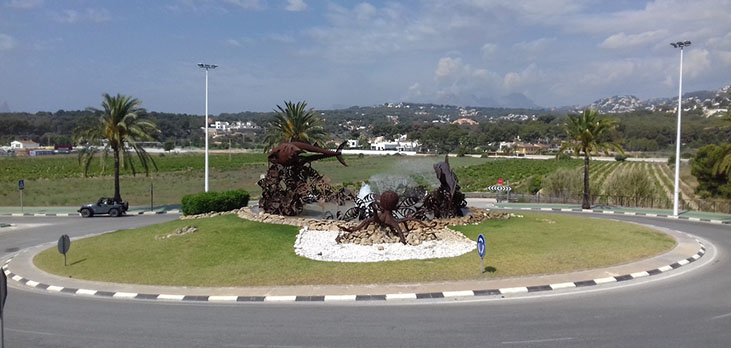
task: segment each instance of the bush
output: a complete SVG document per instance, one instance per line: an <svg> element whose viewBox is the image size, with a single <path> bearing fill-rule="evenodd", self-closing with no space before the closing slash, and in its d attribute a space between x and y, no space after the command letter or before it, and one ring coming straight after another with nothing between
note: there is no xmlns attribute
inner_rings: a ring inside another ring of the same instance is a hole
<svg viewBox="0 0 731 348"><path fill-rule="evenodd" d="M184 215L193 215L214 212L223 212L232 210L247 206L250 196L248 192L244 190L234 190L222 192L204 192L186 195L182 199L182 210Z"/></svg>
<svg viewBox="0 0 731 348"><path fill-rule="evenodd" d="M627 197L636 201L649 199L651 200L657 197L658 193L653 180L648 176L646 172L638 168L631 167L626 169L614 171L607 179L605 183L605 192L611 196Z"/></svg>
<svg viewBox="0 0 731 348"><path fill-rule="evenodd" d="M618 154L614 157L616 161L621 162L625 162L625 161L628 157L627 155L619 154Z"/></svg>

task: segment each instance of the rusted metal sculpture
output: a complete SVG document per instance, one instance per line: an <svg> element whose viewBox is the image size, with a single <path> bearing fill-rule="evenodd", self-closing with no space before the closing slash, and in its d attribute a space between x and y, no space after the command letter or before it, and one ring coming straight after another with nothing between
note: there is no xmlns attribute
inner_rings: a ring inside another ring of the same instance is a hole
<svg viewBox="0 0 731 348"><path fill-rule="evenodd" d="M260 209L271 214L294 216L302 212L305 204L320 200L329 201L335 200L341 206L345 200L353 199L354 195L346 190L334 191L325 179L315 170L311 166L311 162L325 158L336 157L343 165L347 166L342 157L341 151L345 144L341 144L336 151L329 150L301 142L283 142L274 148L267 157L271 164L264 178L258 181L258 185L262 188L262 195L259 204ZM315 153L310 156L306 153Z"/></svg>
<svg viewBox="0 0 731 348"><path fill-rule="evenodd" d="M440 187L436 190L429 193L425 198L420 210L424 213L429 212L436 218L450 218L459 216L463 216L462 208L466 207L465 195L461 192L458 184L458 180L455 174L451 169L448 162L448 156L445 156L445 161L435 164L434 168L436 175L440 182Z"/></svg>
<svg viewBox="0 0 731 348"><path fill-rule="evenodd" d="M415 221L424 226L430 227L412 214L403 218L396 218L395 213L399 208L399 197L397 193L393 191L386 191L381 194L379 199L375 200L371 203L372 215L364 220L358 225L352 228L345 226L338 226L343 230L351 233L360 230L366 229L370 225L374 223L381 227L386 229L386 234L389 235L388 230L393 234L398 235L401 243L408 244L405 237L409 232L407 221ZM400 224L404 224L404 230L401 229Z"/></svg>

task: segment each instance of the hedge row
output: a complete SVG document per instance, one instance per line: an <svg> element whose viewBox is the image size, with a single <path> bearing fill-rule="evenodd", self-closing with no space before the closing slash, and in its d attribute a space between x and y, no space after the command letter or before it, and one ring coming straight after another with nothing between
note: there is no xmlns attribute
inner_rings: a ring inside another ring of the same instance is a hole
<svg viewBox="0 0 731 348"><path fill-rule="evenodd" d="M184 215L193 215L214 212L223 212L241 208L247 206L250 196L248 192L244 190L234 190L222 192L204 192L186 195L182 199L182 210Z"/></svg>

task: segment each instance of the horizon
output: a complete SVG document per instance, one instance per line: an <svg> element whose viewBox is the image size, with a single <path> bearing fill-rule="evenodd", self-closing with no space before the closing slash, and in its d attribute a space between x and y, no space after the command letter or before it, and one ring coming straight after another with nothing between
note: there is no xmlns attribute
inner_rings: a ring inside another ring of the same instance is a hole
<svg viewBox="0 0 731 348"><path fill-rule="evenodd" d="M331 2L304 0L187 0L74 3L33 0L0 0L0 93L0 105L7 103L12 112L78 110L100 105L102 93L130 95L141 100L145 109L168 113L202 115L204 111L204 72L195 65L203 63L220 65L209 73L209 114L271 111L285 100L304 100L318 111L398 102L473 107L524 107L530 103L546 109L589 104L604 97L632 95L642 100L677 96L679 52L668 44L680 40L693 41L684 53L683 91L716 90L728 85L727 76L731 69L731 24L724 17L731 9L731 1L701 0L690 6L670 0L605 2L562 0L559 4L537 0L515 4L467 1L409 1Z"/></svg>

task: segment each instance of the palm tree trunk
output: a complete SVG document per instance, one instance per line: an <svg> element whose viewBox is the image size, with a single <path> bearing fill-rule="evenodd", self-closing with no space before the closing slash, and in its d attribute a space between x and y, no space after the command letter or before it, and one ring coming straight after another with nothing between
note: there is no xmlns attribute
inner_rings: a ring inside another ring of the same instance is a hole
<svg viewBox="0 0 731 348"><path fill-rule="evenodd" d="M113 150L114 154L114 201L118 202L122 202L121 195L120 196L119 174L119 169L120 165L119 160L119 150Z"/></svg>
<svg viewBox="0 0 731 348"><path fill-rule="evenodd" d="M582 209L590 209L590 195L589 172L589 156L587 152L585 152L584 165L584 189L582 205Z"/></svg>

